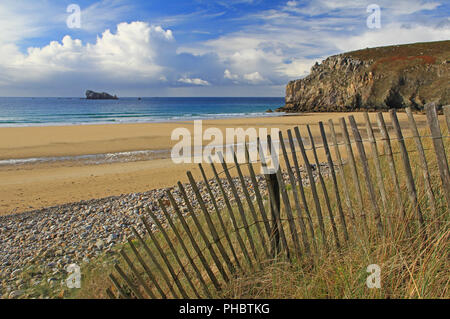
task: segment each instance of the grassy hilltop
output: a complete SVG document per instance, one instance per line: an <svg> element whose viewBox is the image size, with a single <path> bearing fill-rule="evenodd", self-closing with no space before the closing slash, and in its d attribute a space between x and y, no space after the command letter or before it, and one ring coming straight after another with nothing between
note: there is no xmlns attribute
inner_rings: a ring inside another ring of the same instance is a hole
<svg viewBox="0 0 450 319"><path fill-rule="evenodd" d="M426 103L434 102L439 106L450 104L450 41L420 43L373 48L369 48L333 56L312 67L310 75L302 79L290 82L286 89L286 105L279 110L290 112L325 111L344 111L382 109L410 107L421 111Z"/></svg>

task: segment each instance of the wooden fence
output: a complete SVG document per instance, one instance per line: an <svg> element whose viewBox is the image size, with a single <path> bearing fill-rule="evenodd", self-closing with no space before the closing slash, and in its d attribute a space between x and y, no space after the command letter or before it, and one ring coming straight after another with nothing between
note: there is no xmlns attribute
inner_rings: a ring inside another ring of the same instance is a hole
<svg viewBox="0 0 450 319"><path fill-rule="evenodd" d="M450 210L450 179L445 147L450 129L450 107L444 107L447 135L442 134L435 106L430 104L426 109L429 137L420 135L411 109L406 109L409 126L408 137L404 137L395 109L390 111L391 124L387 125L382 113L376 113L376 124L365 112L365 141L353 116L340 119L338 132L332 120L327 123L319 122L320 144L316 145L310 127L306 127L310 142L307 148L299 127L287 131L287 138L280 132L278 139L281 147L280 160L286 169L262 176L256 176L256 163L266 167L268 158L278 156L270 147L268 155L258 140L259 163L251 161L246 144L246 164L240 164L235 154L232 168L223 159L220 172L214 163L210 163L214 178L209 179L203 167L199 166L204 181L197 183L191 173L187 172L191 193L186 192L186 185L178 183L177 194L184 200L183 209L170 190L159 201L162 217L148 209L142 219L146 232L145 236L133 228L134 237L128 239L129 247L120 251L123 262L115 265L115 271L109 275L112 285L106 292L110 298L220 298L220 292L236 276L257 271L279 259L299 262L306 267L331 250L339 250L358 241L377 240L391 236L411 236L419 234L425 238L432 227L440 228L440 223ZM432 138L432 147L424 149L423 138ZM407 139L414 140L415 150L407 150ZM319 151L325 153L326 165L319 162ZM426 201L419 199L419 191L426 194ZM437 201L436 190L446 199ZM422 182L418 190L418 173ZM274 137L268 136L270 146ZM430 167L430 160L437 164Z"/></svg>

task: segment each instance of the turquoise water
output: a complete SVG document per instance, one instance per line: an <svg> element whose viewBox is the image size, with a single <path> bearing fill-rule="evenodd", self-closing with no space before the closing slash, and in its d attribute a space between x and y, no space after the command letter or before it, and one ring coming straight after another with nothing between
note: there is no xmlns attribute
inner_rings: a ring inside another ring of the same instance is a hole
<svg viewBox="0 0 450 319"><path fill-rule="evenodd" d="M275 116L280 114L265 113L269 109L273 110L284 105L284 98L280 97L268 98L158 98L122 98L118 100L89 100L77 98L10 98L0 97L0 126L24 126L57 125L117 123L134 123L157 122L178 121L200 119L212 119L238 117Z"/></svg>

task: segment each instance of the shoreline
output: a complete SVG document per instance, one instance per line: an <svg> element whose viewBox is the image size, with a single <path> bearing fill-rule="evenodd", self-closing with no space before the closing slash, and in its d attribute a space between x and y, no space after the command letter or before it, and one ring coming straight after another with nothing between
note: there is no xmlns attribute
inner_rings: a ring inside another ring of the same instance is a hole
<svg viewBox="0 0 450 319"><path fill-rule="evenodd" d="M202 178L197 164L174 164L170 158L163 158L95 163L83 161L62 161L16 165L0 165L0 215L9 215L88 199L101 198L123 194L136 193L173 186L179 181L186 181L186 171L190 170L196 178ZM170 148L179 141L171 141L171 133L173 129L183 127L193 133L193 122L178 122L174 123L128 124L49 127L0 128L0 160L15 158L30 158L119 153L140 150L152 151ZM363 113L354 113L309 113L300 115L212 120L203 121L203 131L211 127L218 127L223 133L226 128L279 128L286 135L286 130L299 125L303 137L307 137L306 124L311 125L312 135L320 139L320 133L317 123L321 121L325 123L332 118L336 125L339 118L353 114L357 122L363 128L364 122ZM399 113L399 118L402 125L407 125L406 113ZM419 115L417 119L419 127L426 123L426 117ZM370 114L372 121L375 121L374 115ZM203 141L205 146L211 141ZM319 157L324 157L319 151Z"/></svg>
<svg viewBox="0 0 450 319"><path fill-rule="evenodd" d="M17 123L5 124L1 124L0 128L16 128L39 127L48 127L83 126L110 125L136 125L157 124L161 124L187 122L192 122L198 120L207 121L224 120L231 119L229 120L245 118L248 119L277 117L290 116L300 116L308 113L295 113L277 112L258 112L246 114L247 113L229 113L233 115L228 116L224 116L228 114L217 114L217 117L213 117L214 114L208 114L212 117L206 117L198 116L198 118L191 116L186 116L185 118L173 119L175 118L167 119L159 119L152 121L148 120L128 122L124 121L86 122L73 123L69 122L60 122L38 123L27 123L21 124Z"/></svg>

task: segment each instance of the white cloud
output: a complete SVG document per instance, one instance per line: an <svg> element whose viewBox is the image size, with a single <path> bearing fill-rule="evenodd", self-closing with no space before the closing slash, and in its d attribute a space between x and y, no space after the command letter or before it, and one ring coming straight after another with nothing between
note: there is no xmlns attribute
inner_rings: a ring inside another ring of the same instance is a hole
<svg viewBox="0 0 450 319"><path fill-rule="evenodd" d="M231 80L236 81L239 79L239 75L235 74L232 74L227 68L224 72L224 78L227 79Z"/></svg>
<svg viewBox="0 0 450 319"><path fill-rule="evenodd" d="M108 30L98 37L94 44L83 44L81 40L73 39L68 35L63 38L62 42L54 41L42 48L30 47L25 55L14 51L6 57L10 59L5 61L5 57L2 53L3 58L0 67L4 67L13 80L27 79L46 80L63 72L69 78L91 73L95 77L96 75L111 78L118 78L127 76L133 79L144 79L151 80L160 78L165 68L157 63L157 60L164 49L171 48L174 38L171 30L165 30L158 26L151 26L144 22L120 23L115 33Z"/></svg>
<svg viewBox="0 0 450 319"><path fill-rule="evenodd" d="M81 28L84 30L94 32L100 32L104 30L108 25L108 24L118 20L126 13L131 12L132 6L128 2L121 0L102 0L92 4L88 7L82 9L81 16ZM61 18L65 18L64 16Z"/></svg>
<svg viewBox="0 0 450 319"><path fill-rule="evenodd" d="M198 78L191 78L183 77L185 78L181 78L177 81L179 82L192 85L207 86L211 85L210 84L208 81Z"/></svg>
<svg viewBox="0 0 450 319"><path fill-rule="evenodd" d="M324 56L323 58L313 59L296 59L290 63L288 64L284 63L279 66L277 70L279 73L284 74L289 77L292 78L298 78L303 77L309 74L312 65L313 65L317 62L319 62L325 58Z"/></svg>
<svg viewBox="0 0 450 319"><path fill-rule="evenodd" d="M357 50L369 47L376 47L397 44L405 44L418 42L441 41L450 39L450 28L442 28L438 29L433 27L425 26L414 26L410 28L406 28L399 24L391 24L380 29L367 31L357 36L348 37L345 41L336 41L336 46L343 52Z"/></svg>
<svg viewBox="0 0 450 319"><path fill-rule="evenodd" d="M25 50L21 46L27 39L40 38L57 25L62 25L65 31L65 5L50 5L47 0L26 1L2 0L0 4L0 88L0 94L9 95L12 89L30 92L34 88L39 94L58 95L63 91L72 95L90 88L119 89L138 90L165 88L185 93L191 92L219 92L220 87L235 92L244 87L252 92L268 92L270 87L282 92L287 81L299 78L308 74L313 64L332 54L369 47L424 41L446 40L450 38L450 27L448 18L439 11L442 4L435 0L376 0L382 9L382 29L370 30L366 27L367 5L371 3L358 0L323 0L285 1L277 7L248 14L227 21L234 27L232 32L221 31L219 36L213 36L218 31L212 28L205 41L195 42L184 39L183 35L193 33L190 21L209 16L213 19L225 16L226 11L212 12L199 7L197 11L170 17L164 16L152 21L153 25L145 22L119 23L116 28L108 29L114 21L124 21L123 15L131 12L130 0L100 0L87 7L82 8L82 30L67 30L67 34L54 41ZM82 35L98 34L97 40L84 41L78 40ZM182 47L178 45L174 35L181 39ZM166 27L168 24L175 29L174 33Z"/></svg>
<svg viewBox="0 0 450 319"><path fill-rule="evenodd" d="M255 84L259 83L264 82L267 80L263 78L259 72L252 72L254 73L249 73L244 75L244 79L251 83Z"/></svg>

